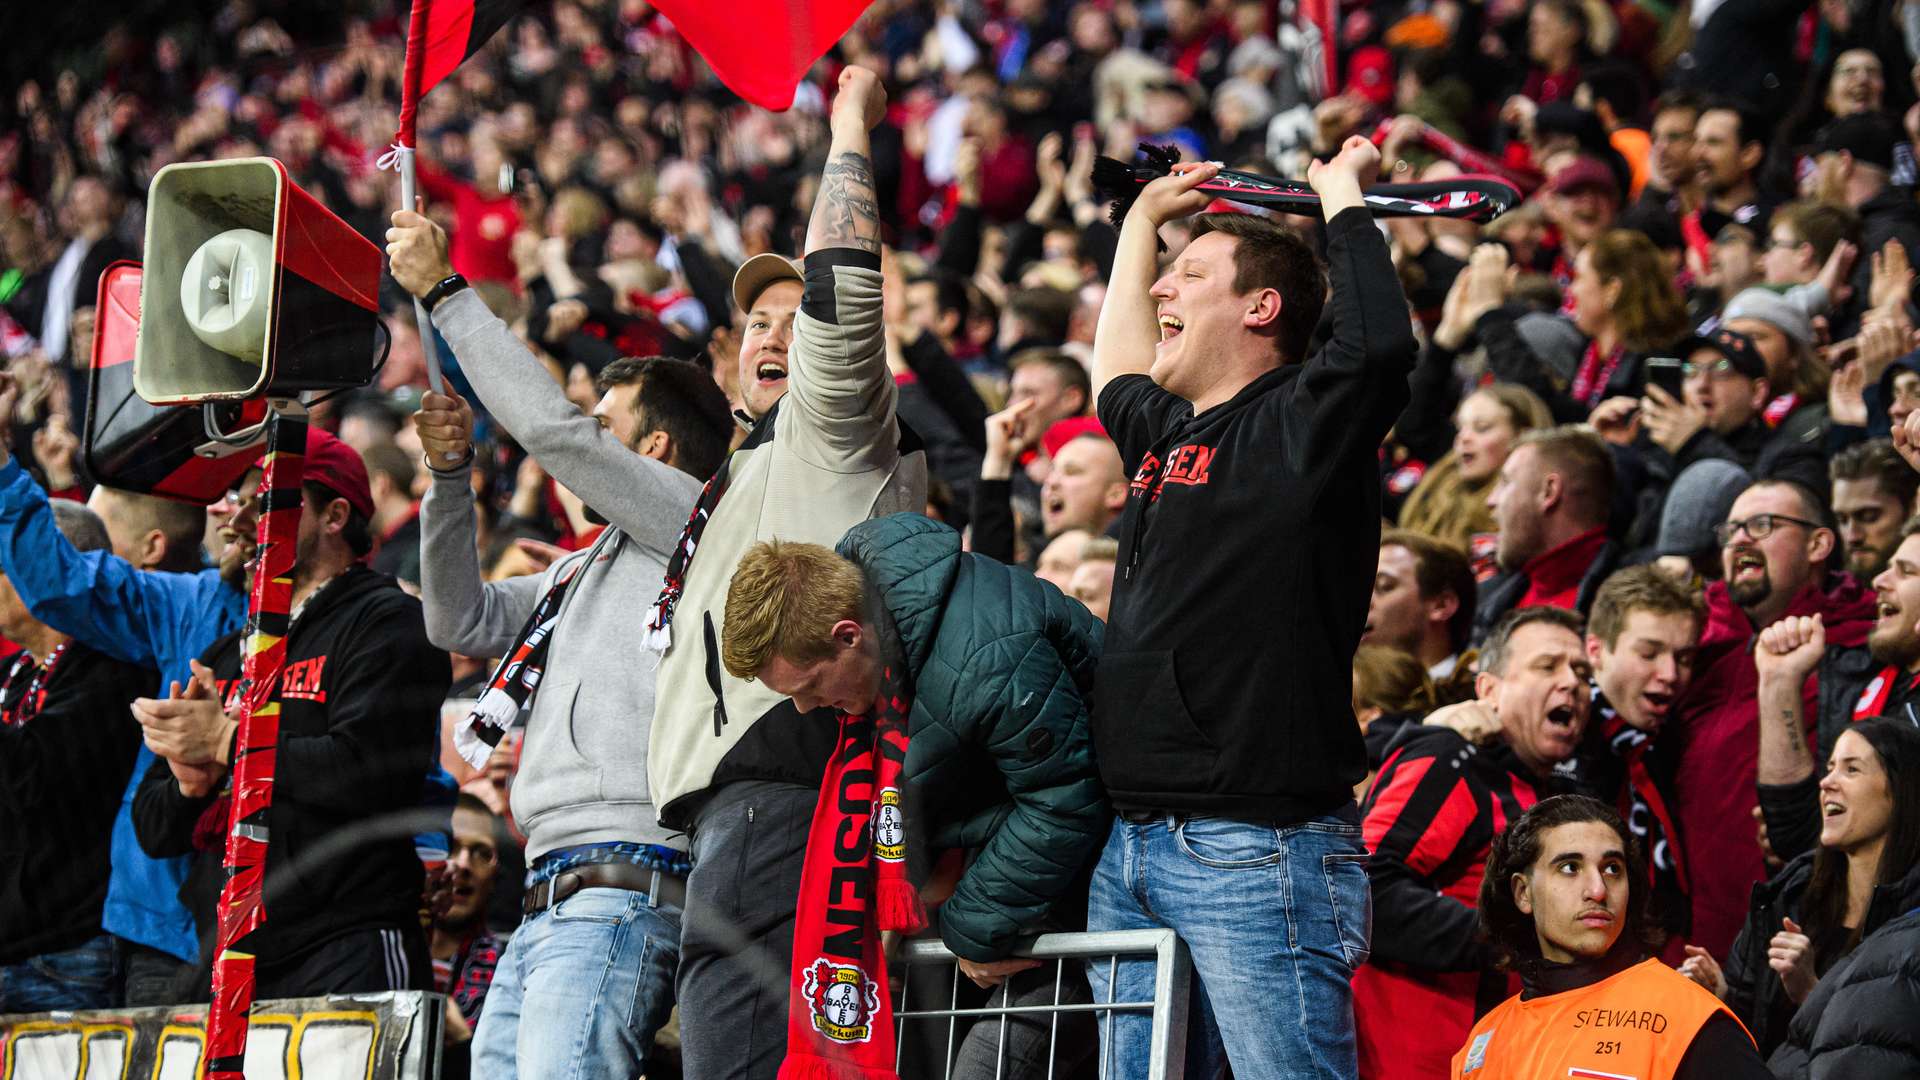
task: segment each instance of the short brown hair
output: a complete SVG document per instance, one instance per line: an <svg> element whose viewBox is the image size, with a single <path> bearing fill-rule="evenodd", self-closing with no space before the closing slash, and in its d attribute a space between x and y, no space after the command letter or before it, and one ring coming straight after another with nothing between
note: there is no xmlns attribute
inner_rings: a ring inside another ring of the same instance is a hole
<svg viewBox="0 0 1920 1080"><path fill-rule="evenodd" d="M1468 555L1458 547L1424 534L1402 529L1383 532L1379 546L1397 546L1406 549L1414 558L1416 585L1420 596L1426 600L1451 593L1458 600L1458 608L1448 624L1449 643L1455 653L1465 648L1471 635L1477 600L1477 582Z"/></svg>
<svg viewBox="0 0 1920 1080"><path fill-rule="evenodd" d="M1093 537L1084 543L1080 555L1082 562L1118 562L1118 543L1116 539L1105 535Z"/></svg>
<svg viewBox="0 0 1920 1080"><path fill-rule="evenodd" d="M1882 494L1897 499L1907 513L1914 509L1916 492L1920 492L1920 475L1899 454L1888 439L1876 439L1854 444L1835 454L1830 464L1830 478L1835 481L1873 480Z"/></svg>
<svg viewBox="0 0 1920 1080"><path fill-rule="evenodd" d="M1294 232L1266 218L1246 213L1205 213L1192 219L1191 237L1195 240L1212 231L1235 237L1233 290L1238 294L1247 294L1263 288L1274 288L1282 297L1282 309L1278 318L1278 342L1282 363L1303 360L1323 309L1327 290L1327 274L1311 247Z"/></svg>
<svg viewBox="0 0 1920 1080"><path fill-rule="evenodd" d="M1845 207L1825 202L1806 200L1788 204L1777 210L1771 221L1787 226L1801 241L1813 246L1814 263L1825 263L1838 243L1844 240L1858 241L1861 231L1861 223L1857 214Z"/></svg>
<svg viewBox="0 0 1920 1080"><path fill-rule="evenodd" d="M1589 617L1588 634L1604 643L1607 648L1613 648L1630 615L1637 611L1645 611L1658 615L1681 614L1689 616L1694 622L1697 631L1704 625L1705 608L1700 596L1649 564L1619 570L1607 578L1595 595Z"/></svg>
<svg viewBox="0 0 1920 1080"><path fill-rule="evenodd" d="M1605 444L1590 428L1571 424L1525 432L1515 442L1515 450L1522 446L1534 446L1544 468L1559 474L1564 478L1569 501L1578 506L1587 520L1595 524L1605 524L1609 517L1615 480L1615 469L1611 453Z"/></svg>
<svg viewBox="0 0 1920 1080"><path fill-rule="evenodd" d="M776 540L757 542L741 559L728 586L721 646L722 661L727 671L736 678L753 679L777 656L797 665L811 665L833 656L832 627L842 620L861 618L865 604L865 578L856 566L822 545Z"/></svg>
<svg viewBox="0 0 1920 1080"><path fill-rule="evenodd" d="M1010 360L1008 366L1009 373L1028 366L1042 366L1055 374L1064 390L1078 390L1081 400L1080 413L1085 413L1093 403L1090 374L1086 366L1065 352L1050 348L1029 348L1016 353Z"/></svg>

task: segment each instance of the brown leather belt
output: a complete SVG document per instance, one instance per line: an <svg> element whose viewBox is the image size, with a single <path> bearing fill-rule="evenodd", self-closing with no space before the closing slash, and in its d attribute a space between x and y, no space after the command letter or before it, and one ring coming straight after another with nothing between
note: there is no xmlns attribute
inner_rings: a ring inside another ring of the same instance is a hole
<svg viewBox="0 0 1920 1080"><path fill-rule="evenodd" d="M610 862L576 866L528 888L523 899L523 915L530 916L545 910L584 889L595 888L614 888L641 893L654 908L664 903L684 908L686 897L686 885L683 878L634 863Z"/></svg>

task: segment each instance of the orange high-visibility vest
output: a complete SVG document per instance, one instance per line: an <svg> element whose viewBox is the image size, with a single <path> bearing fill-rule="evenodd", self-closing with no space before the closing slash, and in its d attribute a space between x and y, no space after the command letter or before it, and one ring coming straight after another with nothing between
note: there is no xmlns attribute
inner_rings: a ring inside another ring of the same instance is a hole
<svg viewBox="0 0 1920 1080"><path fill-rule="evenodd" d="M1465 1046L1453 1058L1452 1076L1457 1080L1670 1080L1702 1026L1717 1013L1733 1014L1710 992L1653 958L1588 986L1524 1001L1518 995L1497 1006L1476 1024Z"/></svg>

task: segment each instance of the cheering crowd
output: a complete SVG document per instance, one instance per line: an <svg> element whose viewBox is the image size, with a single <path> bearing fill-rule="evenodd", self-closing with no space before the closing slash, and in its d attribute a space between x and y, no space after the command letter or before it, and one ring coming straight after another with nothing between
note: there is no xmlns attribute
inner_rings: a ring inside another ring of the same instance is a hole
<svg viewBox="0 0 1920 1080"><path fill-rule="evenodd" d="M389 256L381 301L392 346L373 386L316 407L307 450L256 976L260 998L418 988L446 993L447 1069L479 1075L766 1077L900 1068L901 1075L1145 1074L1149 1020L1034 1016L892 1045L886 956L898 937L936 935L959 958L965 1008L1151 999L1151 961L1055 971L1013 954L1036 932L1173 928L1193 956L1186 1076L1909 1076L1920 1057L1920 404L1918 7L1894 2L1384 2L1343 7L1328 40L1263 0L876 2L777 115L733 99L657 10L638 0L559 0L516 19L421 105L419 213L374 162L393 130L405 11L233 0L191 23L130 14L83 56L50 58L0 105L0 656L0 1014L207 1000L262 473L206 508L144 495L89 472L83 448L99 272L141 252L147 181L169 162L266 155ZM1493 223L1370 214L1367 186L1495 170L1527 198ZM1112 223L1092 165L1150 141L1185 159ZM1317 213L1249 213L1202 190L1221 165L1303 182ZM448 392L430 393L413 300L428 308Z"/></svg>

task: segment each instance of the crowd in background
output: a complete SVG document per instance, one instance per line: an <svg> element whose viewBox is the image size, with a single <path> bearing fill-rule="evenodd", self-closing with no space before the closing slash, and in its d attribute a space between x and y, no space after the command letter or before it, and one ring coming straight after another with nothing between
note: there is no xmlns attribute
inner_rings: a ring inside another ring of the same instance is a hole
<svg viewBox="0 0 1920 1080"><path fill-rule="evenodd" d="M1373 959L1355 979L1362 1076L1441 1076L1478 1016L1510 989L1473 921L1481 863L1507 815L1556 790L1581 790L1618 806L1650 851L1664 956L1727 1001L1783 1076L1876 1040L1915 1053L1910 1016L1860 986L1916 976L1889 941L1920 941L1920 813L1911 727L1920 726L1920 542L1913 539L1920 417L1920 216L1913 145L1920 140L1920 6L1892 1L1381 0L1348 6L1318 44L1291 4L1251 0L877 0L779 115L739 103L645 0L557 0L515 20L421 104L418 166L428 214L451 235L451 261L585 412L594 410L619 357L661 355L704 367L736 410L750 405L732 269L758 253L799 254L828 142L827 99L840 66L878 71L890 103L872 137L875 188L887 228L885 331L901 416L929 451L928 515L962 529L971 550L1027 567L1105 619L1130 474L1097 420L1089 365L1118 237L1092 184L1093 160L1149 141L1255 173L1295 177L1357 132L1382 143L1382 180L1441 180L1467 172L1452 145L1478 147L1528 198L1492 225L1406 217L1382 222L1420 346L1407 408L1378 456L1386 531L1352 697L1377 773L1360 789L1374 898ZM140 253L147 182L168 163L267 154L370 241L383 242L398 183L374 164L393 132L406 13L350 2L319 27L294 4L233 0L202 22L103 26L97 50L13 85L0 117L0 345L17 389L7 447L55 497L89 497L78 455L99 270ZM364 462L371 566L418 594L421 502L432 483L413 421L427 377L411 300L389 280L381 301L393 345L375 385L316 414ZM476 773L451 751L439 755L463 790L455 836L464 893L433 942L437 974L471 1024L496 940L518 920L512 738ZM479 562L490 582L535 573L600 535L594 514L481 412L472 485ZM451 656L449 702L477 697L498 656ZM1189 240L1178 222L1161 231L1171 257ZM468 386L443 343L450 382ZM1281 219L1317 239L1320 222Z"/></svg>

